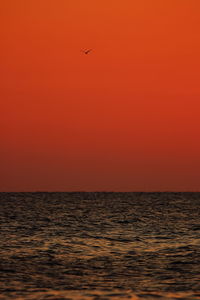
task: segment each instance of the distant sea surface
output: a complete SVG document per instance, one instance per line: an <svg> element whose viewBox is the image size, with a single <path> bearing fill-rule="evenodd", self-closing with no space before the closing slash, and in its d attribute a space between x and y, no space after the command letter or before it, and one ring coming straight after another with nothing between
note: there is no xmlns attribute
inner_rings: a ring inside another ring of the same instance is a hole
<svg viewBox="0 0 200 300"><path fill-rule="evenodd" d="M85 299L89 300L128 299L200 299L200 193L88 193L84 192L64 193L0 193L0 299Z"/></svg>

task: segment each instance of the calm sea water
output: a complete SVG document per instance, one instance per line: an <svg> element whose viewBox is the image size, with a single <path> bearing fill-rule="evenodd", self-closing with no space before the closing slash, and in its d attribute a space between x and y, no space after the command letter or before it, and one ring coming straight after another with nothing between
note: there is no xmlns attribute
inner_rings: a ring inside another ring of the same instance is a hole
<svg viewBox="0 0 200 300"><path fill-rule="evenodd" d="M96 300L115 299L200 299L200 193L0 193L0 200L0 299L92 299Z"/></svg>

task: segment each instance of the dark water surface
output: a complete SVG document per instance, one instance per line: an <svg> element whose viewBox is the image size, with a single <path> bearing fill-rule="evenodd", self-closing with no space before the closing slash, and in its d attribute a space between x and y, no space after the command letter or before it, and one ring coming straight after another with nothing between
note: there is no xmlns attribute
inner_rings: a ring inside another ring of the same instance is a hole
<svg viewBox="0 0 200 300"><path fill-rule="evenodd" d="M200 193L0 193L0 299L89 299L93 300L122 299L200 299Z"/></svg>

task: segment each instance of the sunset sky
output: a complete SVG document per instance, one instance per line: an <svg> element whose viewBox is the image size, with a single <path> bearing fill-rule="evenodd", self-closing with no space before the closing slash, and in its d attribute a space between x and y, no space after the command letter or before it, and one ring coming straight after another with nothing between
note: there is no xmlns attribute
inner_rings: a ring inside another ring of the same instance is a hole
<svg viewBox="0 0 200 300"><path fill-rule="evenodd" d="M0 36L1 40L0 55L0 142L0 191L67 191L78 190L95 191L99 190L116 191L200 191L200 5L200 0L16 0L0 0ZM80 50L88 48L94 49L87 56Z"/></svg>

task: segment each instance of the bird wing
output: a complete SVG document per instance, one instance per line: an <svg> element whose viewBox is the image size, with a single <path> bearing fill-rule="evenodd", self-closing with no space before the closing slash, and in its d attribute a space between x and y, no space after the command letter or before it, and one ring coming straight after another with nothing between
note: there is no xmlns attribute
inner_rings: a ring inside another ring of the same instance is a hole
<svg viewBox="0 0 200 300"><path fill-rule="evenodd" d="M87 54L93 50L91 49L86 50L88 49L84 50L79 50L85 54Z"/></svg>

